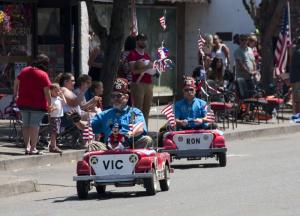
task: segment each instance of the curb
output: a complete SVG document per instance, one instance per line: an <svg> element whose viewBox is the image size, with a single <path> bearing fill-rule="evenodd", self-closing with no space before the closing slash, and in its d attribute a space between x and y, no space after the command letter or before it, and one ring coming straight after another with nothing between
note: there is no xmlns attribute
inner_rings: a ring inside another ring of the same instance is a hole
<svg viewBox="0 0 300 216"><path fill-rule="evenodd" d="M2 176L0 179L2 181L8 183L1 184L0 182L0 198L17 195L20 194L24 193L35 192L39 191L38 184L36 180L30 179L26 179L13 176Z"/></svg>
<svg viewBox="0 0 300 216"><path fill-rule="evenodd" d="M224 133L225 138L226 142L231 141L240 140L251 139L260 137L264 137L273 135L277 135L293 133L300 132L300 124L290 124L292 125L288 125L277 127L273 127L261 129L248 130L235 132Z"/></svg>
<svg viewBox="0 0 300 216"><path fill-rule="evenodd" d="M36 165L41 166L56 163L54 164L69 162L73 160L78 160L82 159L83 153L84 155L85 150L70 150L72 151L64 152L61 157L59 154L34 155L36 156L21 156L17 158L12 159L2 160L0 162L0 172L3 171L14 170L31 167L38 166Z"/></svg>
<svg viewBox="0 0 300 216"><path fill-rule="evenodd" d="M82 159L83 153L84 155L85 150L71 150L67 152L64 152L61 157L59 154L51 154L31 156L21 156L17 158L4 160L0 160L0 171L18 170L19 169L37 166L44 166L50 164L54 164L69 162L73 160L78 160ZM242 140L254 138L263 137L282 134L295 133L300 131L300 124L293 124L289 125L285 125L279 127L275 125L272 127L267 128L250 130L231 132L224 132L226 142L238 140ZM155 138L157 134L156 132L149 132L149 135Z"/></svg>

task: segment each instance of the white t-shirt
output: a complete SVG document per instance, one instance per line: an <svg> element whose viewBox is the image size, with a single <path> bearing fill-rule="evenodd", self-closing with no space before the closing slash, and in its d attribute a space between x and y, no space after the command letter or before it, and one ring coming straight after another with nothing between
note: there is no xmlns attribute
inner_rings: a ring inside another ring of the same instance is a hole
<svg viewBox="0 0 300 216"><path fill-rule="evenodd" d="M63 105L63 99L58 96L56 97L51 97L51 103L52 107L56 108L50 113L50 117L62 117L64 115L63 112L63 108L62 103Z"/></svg>
<svg viewBox="0 0 300 216"><path fill-rule="evenodd" d="M213 58L217 57L222 59L223 63L223 64L224 70L228 64L228 61L226 56L224 52L223 51L224 47L223 49L224 45L221 45L219 49L215 50L212 50L211 55L212 59Z"/></svg>

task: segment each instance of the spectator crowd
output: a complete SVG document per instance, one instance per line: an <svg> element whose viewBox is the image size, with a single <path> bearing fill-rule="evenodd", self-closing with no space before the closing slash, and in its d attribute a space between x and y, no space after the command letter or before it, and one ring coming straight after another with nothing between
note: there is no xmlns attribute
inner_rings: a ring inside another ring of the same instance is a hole
<svg viewBox="0 0 300 216"><path fill-rule="evenodd" d="M60 73L52 83L49 79L47 73L49 62L48 57L42 54L37 56L32 65L24 68L16 79L14 87L14 98L21 111L23 120L23 134L25 150L25 154L42 154L36 148L39 135L39 124L47 112L49 116L50 133L49 152L62 153L62 150L58 147L57 138L62 129L75 125L80 131L89 126L93 128L92 139L103 142L94 146L87 146L88 142L83 142L81 147L91 149L107 149L117 145L119 149L127 146L120 146L120 140L125 140L128 146L148 147L152 145L152 139L146 135L150 109L153 97L153 60L147 52L147 36L141 33L135 37L130 36L126 39L120 59L120 64L117 76L113 85L113 91L111 95L111 107L102 107L103 84L100 80L105 74L103 67L104 55L99 43L93 42L90 50L89 71L85 74L80 75L75 82L75 76L71 73ZM211 89L218 91L232 88L234 80L241 79L245 80L248 89L254 90L259 86L260 74L260 48L258 35L252 33L248 35L244 34L234 36L234 42L237 48L232 52L218 35L206 35L203 51L198 53L198 66L192 71L192 77L185 78L183 95L188 99L176 104L180 113L180 107L188 107L190 102L197 103L202 111L201 118L195 117L202 125L205 121L205 102L194 99L195 95L205 100L205 92L201 87L205 84ZM182 127L191 124L177 114L176 122ZM298 70L298 59L294 59L293 69ZM296 76L292 76L296 88L299 81ZM233 52L234 62L229 58ZM32 85L33 81L38 85ZM288 82L284 85L289 86Z"/></svg>

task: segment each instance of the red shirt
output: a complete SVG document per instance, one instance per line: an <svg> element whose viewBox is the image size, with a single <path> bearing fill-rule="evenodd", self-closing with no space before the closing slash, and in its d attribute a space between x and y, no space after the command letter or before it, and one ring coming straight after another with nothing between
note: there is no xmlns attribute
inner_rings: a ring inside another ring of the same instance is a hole
<svg viewBox="0 0 300 216"><path fill-rule="evenodd" d="M44 93L44 89L45 87L49 87L51 85L51 81L50 81L47 73L37 68L33 67L24 67L20 73L17 77L19 81L19 88L17 104L21 109L43 110L47 110L48 106L47 98L45 97Z"/></svg>
<svg viewBox="0 0 300 216"><path fill-rule="evenodd" d="M150 56L146 53L143 54L145 55L140 55L136 50L132 50L129 54L127 58L129 63L135 62L142 59L143 60L151 60ZM140 81L142 83L151 84L152 82L152 76L148 74L144 74ZM133 74L132 79L133 82L136 82L141 74Z"/></svg>

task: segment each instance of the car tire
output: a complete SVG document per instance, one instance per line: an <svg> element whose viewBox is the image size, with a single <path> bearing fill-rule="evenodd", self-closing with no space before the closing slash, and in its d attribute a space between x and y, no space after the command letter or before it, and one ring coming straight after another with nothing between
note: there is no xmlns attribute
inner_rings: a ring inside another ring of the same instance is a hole
<svg viewBox="0 0 300 216"><path fill-rule="evenodd" d="M225 167L227 162L226 153L219 153L218 156L219 163L220 167Z"/></svg>
<svg viewBox="0 0 300 216"><path fill-rule="evenodd" d="M98 194L104 194L106 191L106 185L98 185L97 187L96 185L96 190Z"/></svg>
<svg viewBox="0 0 300 216"><path fill-rule="evenodd" d="M163 179L159 181L160 185L161 191L168 191L170 186L170 171L168 166L166 164L164 171L164 179Z"/></svg>
<svg viewBox="0 0 300 216"><path fill-rule="evenodd" d="M90 189L90 183L87 181L77 181L76 185L77 189L78 198L81 199L86 199L88 197L88 193Z"/></svg>
<svg viewBox="0 0 300 216"><path fill-rule="evenodd" d="M146 189L146 193L151 196L156 194L157 190L157 182L158 184L157 179L156 170L153 168L151 171L152 175L151 178L144 179L144 186Z"/></svg>

